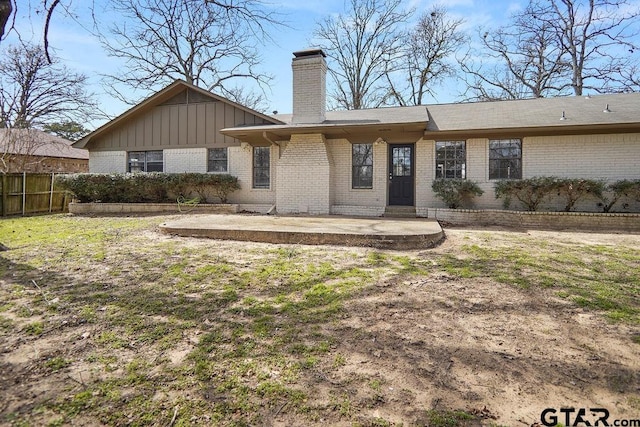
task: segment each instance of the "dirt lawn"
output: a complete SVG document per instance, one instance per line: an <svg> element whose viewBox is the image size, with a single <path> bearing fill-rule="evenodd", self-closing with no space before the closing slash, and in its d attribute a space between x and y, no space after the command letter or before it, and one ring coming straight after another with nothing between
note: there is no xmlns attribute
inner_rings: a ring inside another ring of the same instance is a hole
<svg viewBox="0 0 640 427"><path fill-rule="evenodd" d="M0 253L0 425L242 425L287 426L311 425L370 426L531 426L541 422L540 415L545 408L607 408L613 419L640 420L640 235L459 228L446 230L446 241L436 249L402 252L361 248L278 245L182 238L161 235L155 228L168 217L124 218L78 218L61 216L0 220L0 241L11 249Z"/></svg>

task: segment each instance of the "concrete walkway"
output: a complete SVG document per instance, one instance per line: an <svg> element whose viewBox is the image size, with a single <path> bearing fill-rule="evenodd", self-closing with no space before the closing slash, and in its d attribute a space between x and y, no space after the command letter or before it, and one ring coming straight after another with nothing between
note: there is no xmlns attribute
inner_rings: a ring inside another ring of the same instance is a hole
<svg viewBox="0 0 640 427"><path fill-rule="evenodd" d="M444 234L438 222L432 219L360 218L337 216L323 217L307 216L217 215L194 215L161 224L160 228L164 233L188 237L204 237L217 239L290 244L360 246L390 249L421 249L433 247L444 238Z"/></svg>

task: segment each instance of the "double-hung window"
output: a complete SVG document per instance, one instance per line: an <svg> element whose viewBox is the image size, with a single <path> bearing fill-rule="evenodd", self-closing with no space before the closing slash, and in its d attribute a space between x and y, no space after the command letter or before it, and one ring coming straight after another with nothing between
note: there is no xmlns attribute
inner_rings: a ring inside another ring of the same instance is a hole
<svg viewBox="0 0 640 427"><path fill-rule="evenodd" d="M436 163L435 167L437 179L466 179L466 141L437 141L435 146L436 148Z"/></svg>
<svg viewBox="0 0 640 427"><path fill-rule="evenodd" d="M208 162L207 171L209 172L224 173L228 172L228 153L227 148L209 148L208 151Z"/></svg>
<svg viewBox="0 0 640 427"><path fill-rule="evenodd" d="M253 188L262 189L266 189L270 188L270 147L253 147Z"/></svg>
<svg viewBox="0 0 640 427"><path fill-rule="evenodd" d="M159 150L160 151L142 151L128 152L128 172L163 172L163 151Z"/></svg>
<svg viewBox="0 0 640 427"><path fill-rule="evenodd" d="M373 188L373 144L352 144L352 188L357 189L369 189Z"/></svg>
<svg viewBox="0 0 640 427"><path fill-rule="evenodd" d="M504 139L500 140L489 140L489 179L522 179L522 141L519 139Z"/></svg>

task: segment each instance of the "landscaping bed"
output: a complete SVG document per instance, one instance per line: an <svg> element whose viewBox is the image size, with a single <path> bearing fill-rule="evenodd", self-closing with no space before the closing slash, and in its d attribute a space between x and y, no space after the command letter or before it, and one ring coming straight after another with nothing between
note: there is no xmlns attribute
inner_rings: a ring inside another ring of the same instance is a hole
<svg viewBox="0 0 640 427"><path fill-rule="evenodd" d="M601 213L579 212L545 212L517 211L493 209L478 210L462 209L428 208L425 216L451 225L466 226L500 226L520 229L565 230L603 231L624 232L640 232L640 213Z"/></svg>
<svg viewBox="0 0 640 427"><path fill-rule="evenodd" d="M108 214L122 214L139 213L150 214L173 213L191 213L229 214L238 212L238 204L232 204L182 203L79 203L73 202L69 204L69 213L82 215L97 214L95 215Z"/></svg>

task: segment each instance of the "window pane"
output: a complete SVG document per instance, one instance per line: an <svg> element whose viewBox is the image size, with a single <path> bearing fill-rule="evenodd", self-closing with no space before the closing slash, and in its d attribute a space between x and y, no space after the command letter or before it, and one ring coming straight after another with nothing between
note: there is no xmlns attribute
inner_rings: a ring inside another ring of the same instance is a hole
<svg viewBox="0 0 640 427"><path fill-rule="evenodd" d="M153 163L147 163L146 172L163 172L163 164L161 163L151 162Z"/></svg>
<svg viewBox="0 0 640 427"><path fill-rule="evenodd" d="M163 172L163 151L141 151L139 152L128 152L128 171L133 173L140 172Z"/></svg>
<svg viewBox="0 0 640 427"><path fill-rule="evenodd" d="M397 177L404 176L411 176L411 160L411 148L407 147L394 147L392 150L392 174Z"/></svg>
<svg viewBox="0 0 640 427"><path fill-rule="evenodd" d="M466 178L466 141L436 141L436 174L436 178L447 178L451 179L455 178L462 179Z"/></svg>
<svg viewBox="0 0 640 427"><path fill-rule="evenodd" d="M128 152L128 171L134 173L139 172L143 172L145 169L145 152Z"/></svg>
<svg viewBox="0 0 640 427"><path fill-rule="evenodd" d="M506 140L491 140L489 144L489 179L522 179L521 159L522 151L521 140L517 139L510 139Z"/></svg>
<svg viewBox="0 0 640 427"><path fill-rule="evenodd" d="M148 151L147 153L146 151L146 156L147 162L162 162L163 160L163 152L161 151Z"/></svg>
<svg viewBox="0 0 640 427"><path fill-rule="evenodd" d="M372 188L373 178L373 144L352 144L352 188Z"/></svg>
<svg viewBox="0 0 640 427"><path fill-rule="evenodd" d="M214 148L208 150L208 172L227 172L228 168L227 155L227 148Z"/></svg>
<svg viewBox="0 0 640 427"><path fill-rule="evenodd" d="M253 152L253 188L270 188L270 147L254 147Z"/></svg>

